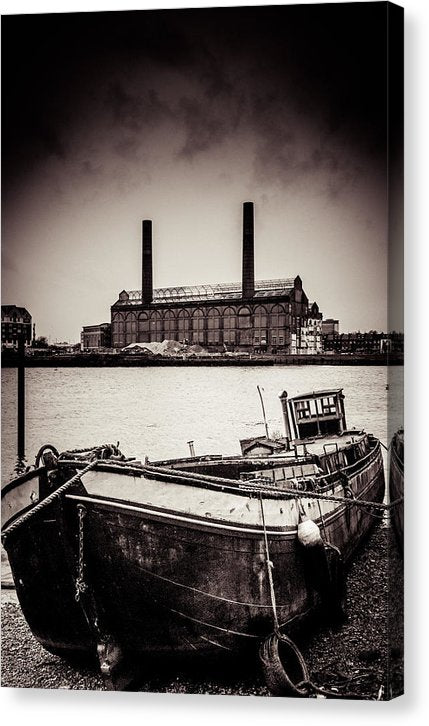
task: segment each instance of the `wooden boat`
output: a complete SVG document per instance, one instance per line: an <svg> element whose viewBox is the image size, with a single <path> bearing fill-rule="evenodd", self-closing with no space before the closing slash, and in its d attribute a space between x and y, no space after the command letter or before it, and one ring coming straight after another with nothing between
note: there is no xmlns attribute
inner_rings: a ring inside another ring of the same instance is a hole
<svg viewBox="0 0 429 726"><path fill-rule="evenodd" d="M404 507L403 503L404 489L404 432L401 428L392 438L390 449L389 493L391 503L397 502L391 509L391 521L400 550L403 552L404 539L403 530Z"/></svg>
<svg viewBox="0 0 429 726"><path fill-rule="evenodd" d="M343 589L340 566L349 559L373 523L374 506L382 506L385 483L379 440L362 430L347 430L342 389L334 389L288 398L286 391L280 395L285 423L285 436L273 442L268 436L242 441L242 456L209 456L141 463L124 457L114 445L58 454L53 447L43 447L32 469L5 486L2 492L2 538L8 554L20 604L34 636L47 650L66 656L78 652L98 653L101 670L113 687L122 658L162 652L256 651L274 633L286 635L309 614L321 608L330 616L341 612Z"/></svg>

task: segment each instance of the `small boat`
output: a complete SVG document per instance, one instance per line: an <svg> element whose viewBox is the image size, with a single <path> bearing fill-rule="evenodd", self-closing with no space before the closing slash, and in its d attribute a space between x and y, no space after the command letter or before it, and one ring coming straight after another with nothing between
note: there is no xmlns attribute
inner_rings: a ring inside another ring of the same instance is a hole
<svg viewBox="0 0 429 726"><path fill-rule="evenodd" d="M391 505L391 521L395 534L399 549L403 554L404 540L403 524L404 516L404 505L403 501L404 493L404 433L403 429L399 429L392 438L390 449L389 493Z"/></svg>
<svg viewBox="0 0 429 726"><path fill-rule="evenodd" d="M243 440L241 456L210 455L143 463L124 456L115 444L60 453L47 444L37 455L35 466L2 489L2 540L7 551L21 608L35 637L47 650L66 657L79 653L96 654L108 687L118 687L123 662L166 652L260 652L267 683L273 692L281 692L285 682L293 695L304 695L299 685L306 673L298 667L295 683L280 670L279 652L288 648L290 633L312 613L319 612L332 619L344 615L344 566L371 527L383 501L385 486L380 441L362 430L347 429L342 389L330 389L289 398L286 392L280 394L286 434L277 440L266 436Z"/></svg>

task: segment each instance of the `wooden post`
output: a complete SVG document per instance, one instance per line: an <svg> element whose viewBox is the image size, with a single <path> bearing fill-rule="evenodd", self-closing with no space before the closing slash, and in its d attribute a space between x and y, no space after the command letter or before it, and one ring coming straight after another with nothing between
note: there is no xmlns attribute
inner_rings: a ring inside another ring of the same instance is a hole
<svg viewBox="0 0 429 726"><path fill-rule="evenodd" d="M18 426L17 424L18 436L18 458L24 458L25 454L25 340L24 335L20 335L18 339L18 370L17 374L18 378L17 406Z"/></svg>

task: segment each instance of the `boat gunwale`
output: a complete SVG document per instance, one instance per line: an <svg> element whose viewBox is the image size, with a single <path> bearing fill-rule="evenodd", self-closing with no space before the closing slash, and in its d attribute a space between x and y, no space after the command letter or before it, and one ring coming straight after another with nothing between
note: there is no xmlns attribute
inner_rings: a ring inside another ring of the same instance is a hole
<svg viewBox="0 0 429 726"><path fill-rule="evenodd" d="M170 510L152 505L140 505L99 495L91 496L70 493L65 495L65 499L100 505L105 508L125 510L147 515L153 519L175 520L170 523L174 526L174 522L183 522L187 525L191 524L199 528L207 527L217 529L228 530L235 533L261 536L264 531L262 523L258 526L245 524L238 522L230 523L214 518L209 520L205 515L189 514L175 510ZM355 499L348 499L334 507L332 511L323 515L324 526L330 525L338 518L343 515L347 506L357 503L374 484L379 474L378 470ZM266 535L281 537L285 539L294 539L296 535L297 525L290 524L286 525L270 525ZM308 492L308 496L300 497L305 500L312 500L311 492ZM316 523L323 520L320 516L315 519ZM293 499L293 495L288 495L287 500ZM376 499L373 505L377 505Z"/></svg>
<svg viewBox="0 0 429 726"><path fill-rule="evenodd" d="M47 469L46 466L40 466L42 467L35 468L25 472L17 477L13 479L3 486L1 490L1 498L2 498L16 487L24 483L41 474L45 473Z"/></svg>
<svg viewBox="0 0 429 726"><path fill-rule="evenodd" d="M262 494L264 500L289 500L294 499L294 492L279 489L258 487L257 481L253 490L240 487L240 480L226 479L217 478L202 474L196 474L181 470L170 470L166 467L149 467L148 472L145 467L133 467L127 462L122 463L106 460L100 460L93 471L114 473L127 476L145 476L150 479L154 479L158 476L162 481L176 484L220 491L248 498L256 498ZM373 439L375 444L366 455L349 466L321 476L318 480L331 478L331 482L317 489L317 493L322 494L339 485L338 476L342 473L351 478L359 475L368 465L367 461L371 456L374 463L379 456L381 447L379 439ZM2 490L2 499L9 492L46 471L47 467L43 466L25 473L7 484ZM64 466L73 466L77 469L84 468L88 461L68 459L59 461ZM6 530L17 518L27 511L31 511L31 505L17 513L11 518L2 523L1 532ZM100 495L100 502L115 502L119 504L124 500L105 499ZM312 492L303 492L297 490L298 495L308 494L307 500L312 498ZM347 475L346 469L356 468L352 474ZM339 505L334 511L342 510L344 505ZM356 499L360 498L367 487L365 487ZM208 523L207 518L202 518L202 523ZM82 500L90 500L87 496L83 495ZM149 510L156 514L157 509ZM242 530L238 522L237 529ZM164 508L159 512L167 512Z"/></svg>
<svg viewBox="0 0 429 726"><path fill-rule="evenodd" d="M107 460L100 460L94 471L115 472L130 476L145 477L149 479L159 478L163 482L171 481L178 484L224 491L248 497L252 495L256 496L256 492L240 487L241 480L217 477L179 469L170 469L166 467L157 467L152 465L139 467L134 467L128 462L121 463ZM324 486L319 487L317 491L322 493L336 485L332 479L342 474L349 476L354 476L367 467L367 460L371 458L376 459L381 448L379 439L374 439L375 444L367 454L351 464L323 475L317 477L318 481L330 479L332 480ZM290 498L294 496L291 492L279 489L260 488L265 498L269 499ZM77 469L84 468L87 462L82 460L61 460L62 464L69 466L74 465ZM302 478L317 478L305 474ZM280 464L278 460L272 464ZM256 479L255 490L258 487Z"/></svg>

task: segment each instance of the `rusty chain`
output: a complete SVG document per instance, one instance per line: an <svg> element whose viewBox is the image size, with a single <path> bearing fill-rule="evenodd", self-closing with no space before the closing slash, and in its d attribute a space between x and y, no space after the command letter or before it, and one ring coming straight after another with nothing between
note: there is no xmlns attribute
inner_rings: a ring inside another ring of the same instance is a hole
<svg viewBox="0 0 429 726"><path fill-rule="evenodd" d="M81 595L86 592L87 588L84 577L84 521L87 511L83 504L78 504L77 508L78 514L78 573L75 584L76 586L75 598L76 602L79 602Z"/></svg>

